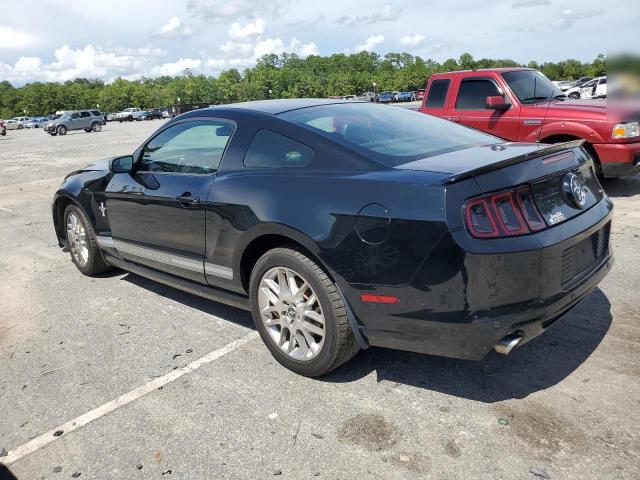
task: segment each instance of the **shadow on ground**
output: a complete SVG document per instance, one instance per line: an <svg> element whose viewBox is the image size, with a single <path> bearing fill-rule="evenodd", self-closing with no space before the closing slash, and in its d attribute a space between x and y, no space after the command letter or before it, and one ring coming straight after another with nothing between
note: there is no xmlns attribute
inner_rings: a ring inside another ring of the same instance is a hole
<svg viewBox="0 0 640 480"><path fill-rule="evenodd" d="M592 353L600 343L609 329L612 319L609 301L601 290L597 289L572 311L552 325L545 333L514 351L507 357L492 352L485 360L478 362L453 359L378 348L371 348L361 353L345 365L320 380L339 383L356 381L372 373L376 373L378 382L387 381L436 391L458 397L489 403L497 402L513 398L524 398L532 393L549 388L563 380L578 368Z"/></svg>
<svg viewBox="0 0 640 480"><path fill-rule="evenodd" d="M341 383L358 381L372 372L376 373L378 382L387 381L436 391L459 397L490 403L516 398L523 398L537 391L546 389L558 383L575 371L593 353L609 330L612 320L610 302L601 289L597 289L567 315L556 322L542 335L512 352L507 358L492 352L484 361L467 361L374 347L359 353L353 360L318 381ZM250 313L187 293L128 272L121 279L152 292L188 306L248 328L255 329Z"/></svg>
<svg viewBox="0 0 640 480"><path fill-rule="evenodd" d="M17 478L9 469L9 468L4 465L0 463L0 480L17 480Z"/></svg>
<svg viewBox="0 0 640 480"><path fill-rule="evenodd" d="M613 198L624 197L631 197L640 194L640 175L634 175L636 176L616 179L600 179L602 185L607 195Z"/></svg>

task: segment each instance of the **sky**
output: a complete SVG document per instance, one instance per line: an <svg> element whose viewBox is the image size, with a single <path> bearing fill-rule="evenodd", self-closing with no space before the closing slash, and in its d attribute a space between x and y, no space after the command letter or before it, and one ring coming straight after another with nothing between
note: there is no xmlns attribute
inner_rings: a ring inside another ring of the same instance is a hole
<svg viewBox="0 0 640 480"><path fill-rule="evenodd" d="M637 44L640 9L633 5L627 12L607 7L603 0L458 0L454 1L324 0L110 0L93 2L34 0L24 3L14 0L0 0L0 80L7 80L16 86L35 81L67 81L78 77L97 78L108 82L119 76L130 79L181 74L185 69L214 76L229 68L243 69L254 65L257 58L268 53L294 52L302 57L369 50L381 54L404 51L440 62L468 51L476 58L510 58L522 63L552 61L574 58L589 62L599 54Z"/></svg>

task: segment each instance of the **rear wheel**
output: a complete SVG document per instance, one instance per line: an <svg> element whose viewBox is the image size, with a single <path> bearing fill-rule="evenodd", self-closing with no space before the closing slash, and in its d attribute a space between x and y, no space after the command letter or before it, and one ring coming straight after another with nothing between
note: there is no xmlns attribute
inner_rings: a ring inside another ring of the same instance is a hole
<svg viewBox="0 0 640 480"><path fill-rule="evenodd" d="M21 125L18 125L17 129L19 130L25 128Z"/></svg>
<svg viewBox="0 0 640 480"><path fill-rule="evenodd" d="M64 216L65 228L67 243L71 256L73 262L81 273L88 276L93 276L105 272L111 268L104 260L100 252L93 229L89 221L80 208L74 205L70 205L65 209Z"/></svg>
<svg viewBox="0 0 640 480"><path fill-rule="evenodd" d="M65 126L61 125L57 127L56 132L57 134L62 136L67 134L67 129Z"/></svg>
<svg viewBox="0 0 640 480"><path fill-rule="evenodd" d="M569 94L568 97L572 99L580 99L580 94L577 92L573 92Z"/></svg>
<svg viewBox="0 0 640 480"><path fill-rule="evenodd" d="M100 132L101 130L102 125L98 122L94 122L91 129L94 132Z"/></svg>
<svg viewBox="0 0 640 480"><path fill-rule="evenodd" d="M277 248L266 253L259 259L253 269L249 286L253 319L264 342L276 360L285 367L301 375L312 377L324 375L351 359L360 350L349 324L344 303L334 283L318 265L302 253L288 248Z"/></svg>

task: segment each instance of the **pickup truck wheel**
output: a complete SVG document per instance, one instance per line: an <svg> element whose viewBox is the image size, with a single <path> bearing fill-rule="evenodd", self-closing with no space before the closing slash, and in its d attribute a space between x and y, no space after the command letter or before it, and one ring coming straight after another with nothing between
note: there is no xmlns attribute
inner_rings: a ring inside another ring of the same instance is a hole
<svg viewBox="0 0 640 480"><path fill-rule="evenodd" d="M97 122L94 122L91 129L94 132L100 132L102 127L101 123Z"/></svg>
<svg viewBox="0 0 640 480"><path fill-rule="evenodd" d="M132 122L133 121L133 117L131 116L129 116L128 119L129 122Z"/></svg>
<svg viewBox="0 0 640 480"><path fill-rule="evenodd" d="M121 119L119 119L118 122L121 123L124 121Z"/></svg>
<svg viewBox="0 0 640 480"><path fill-rule="evenodd" d="M24 128L23 125L18 125L17 129L20 130Z"/></svg>
<svg viewBox="0 0 640 480"><path fill-rule="evenodd" d="M67 129L65 126L61 125L57 127L56 132L57 134L62 136L67 134Z"/></svg>
<svg viewBox="0 0 640 480"><path fill-rule="evenodd" d="M344 303L334 283L320 267L301 252L287 248L276 248L265 253L256 263L252 271L249 289L253 319L264 343L280 364L298 374L311 377L324 375L351 359L360 349L349 324Z"/></svg>
<svg viewBox="0 0 640 480"><path fill-rule="evenodd" d="M569 94L568 97L572 99L580 99L580 94L577 92L573 92Z"/></svg>
<svg viewBox="0 0 640 480"><path fill-rule="evenodd" d="M104 272L112 268L104 260L98 246L93 228L82 210L74 205L70 205L65 209L64 216L66 238L72 260L80 272L88 276L93 276Z"/></svg>

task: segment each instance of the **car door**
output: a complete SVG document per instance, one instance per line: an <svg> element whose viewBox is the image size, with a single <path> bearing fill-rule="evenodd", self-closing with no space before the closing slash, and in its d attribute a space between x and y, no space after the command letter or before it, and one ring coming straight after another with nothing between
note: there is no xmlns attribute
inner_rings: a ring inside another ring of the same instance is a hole
<svg viewBox="0 0 640 480"><path fill-rule="evenodd" d="M605 77L601 77L603 78L600 78L597 86L595 90L595 95L593 96L599 97L606 96L607 94L607 78Z"/></svg>
<svg viewBox="0 0 640 480"><path fill-rule="evenodd" d="M134 169L132 173L115 173L106 189L106 211L115 248L124 259L193 280L204 283L205 230L205 205L218 168L235 125L227 120L209 119L187 119L171 125L159 131L134 154Z"/></svg>
<svg viewBox="0 0 640 480"><path fill-rule="evenodd" d="M588 99L592 98L594 89L599 81L597 79L589 81L580 87L580 98L584 99Z"/></svg>
<svg viewBox="0 0 640 480"><path fill-rule="evenodd" d="M91 117L91 113L88 111L81 111L80 114L80 118L79 127L77 128L86 129L91 128L92 119Z"/></svg>
<svg viewBox="0 0 640 480"><path fill-rule="evenodd" d="M81 123L80 114L79 112L75 112L70 115L68 122L68 130L76 130L80 128L81 128Z"/></svg>
<svg viewBox="0 0 640 480"><path fill-rule="evenodd" d="M459 86L452 117L459 118L460 123L484 132L512 141L518 141L519 109L494 79L486 77L469 77L461 80ZM502 96L511 106L507 111L486 108L486 99L490 96Z"/></svg>

